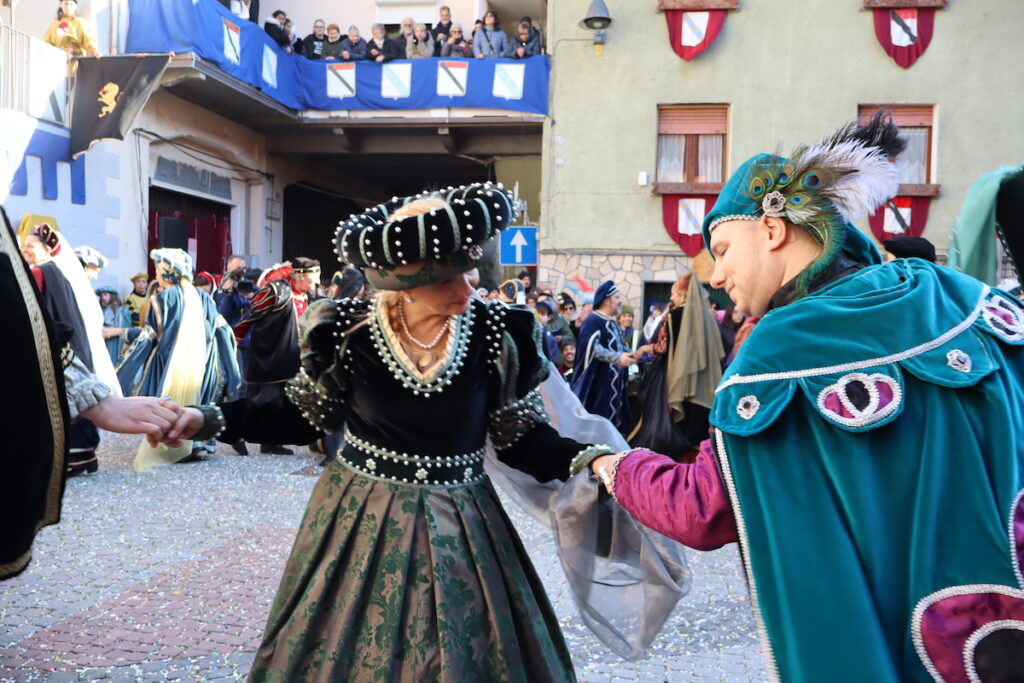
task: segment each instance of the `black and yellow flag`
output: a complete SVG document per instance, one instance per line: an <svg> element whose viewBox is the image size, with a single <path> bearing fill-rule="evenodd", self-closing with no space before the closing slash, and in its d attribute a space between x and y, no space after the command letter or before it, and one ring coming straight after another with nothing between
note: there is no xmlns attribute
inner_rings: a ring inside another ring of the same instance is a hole
<svg viewBox="0 0 1024 683"><path fill-rule="evenodd" d="M106 139L122 139L156 87L171 58L170 54L141 54L77 59L76 77L72 102L71 131L71 151L73 159L87 151L93 143Z"/></svg>

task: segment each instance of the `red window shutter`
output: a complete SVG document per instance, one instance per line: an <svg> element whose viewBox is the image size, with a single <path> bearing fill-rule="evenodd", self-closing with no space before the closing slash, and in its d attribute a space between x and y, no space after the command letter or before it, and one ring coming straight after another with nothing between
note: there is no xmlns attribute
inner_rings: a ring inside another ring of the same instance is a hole
<svg viewBox="0 0 1024 683"><path fill-rule="evenodd" d="M933 105L861 105L858 109L858 122L864 125L879 109L888 108L892 113L893 121L900 127L933 127L934 111Z"/></svg>

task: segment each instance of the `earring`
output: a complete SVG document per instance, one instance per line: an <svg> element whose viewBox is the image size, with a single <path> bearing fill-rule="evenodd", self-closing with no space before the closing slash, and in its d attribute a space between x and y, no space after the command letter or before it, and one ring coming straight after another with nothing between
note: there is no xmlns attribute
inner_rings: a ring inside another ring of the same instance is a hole
<svg viewBox="0 0 1024 683"><path fill-rule="evenodd" d="M404 297L405 302L411 304L415 302L415 299L411 296L407 294Z"/></svg>

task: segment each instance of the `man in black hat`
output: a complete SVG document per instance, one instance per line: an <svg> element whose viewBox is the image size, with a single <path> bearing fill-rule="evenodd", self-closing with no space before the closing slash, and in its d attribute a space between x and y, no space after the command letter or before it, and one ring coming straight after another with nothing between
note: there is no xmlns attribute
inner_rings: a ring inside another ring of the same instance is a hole
<svg viewBox="0 0 1024 683"><path fill-rule="evenodd" d="M611 280L601 284L595 292L593 304L593 314L587 317L581 328L577 346L578 358L572 381L572 389L589 412L606 417L621 431L627 428L630 422L630 414L628 402L628 367L636 363L636 358L627 350L617 318L624 300Z"/></svg>
<svg viewBox="0 0 1024 683"><path fill-rule="evenodd" d="M251 305L235 328L236 339L240 344L251 330L245 380L256 392L254 401L260 403L272 401L282 394L285 383L297 374L299 367L298 320L308 307L311 292L319 281L320 265L317 260L299 257L282 265L275 266L264 272L259 281L260 288L254 296ZM265 443L261 445L261 453L289 455L293 452L282 445ZM234 442L233 446L238 454L248 454L242 442Z"/></svg>

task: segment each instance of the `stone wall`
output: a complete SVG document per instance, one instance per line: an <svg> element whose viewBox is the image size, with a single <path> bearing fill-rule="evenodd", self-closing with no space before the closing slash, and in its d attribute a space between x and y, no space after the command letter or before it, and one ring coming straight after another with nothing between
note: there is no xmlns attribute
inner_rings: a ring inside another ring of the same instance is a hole
<svg viewBox="0 0 1024 683"><path fill-rule="evenodd" d="M560 252L541 252L536 282L541 286L550 285L555 292L564 291L567 281L575 287L574 277L578 276L594 287L608 279L614 280L628 304L635 306L641 305L643 300L643 283L648 282L673 283L685 268L692 268L694 260L682 254L623 254Z"/></svg>

